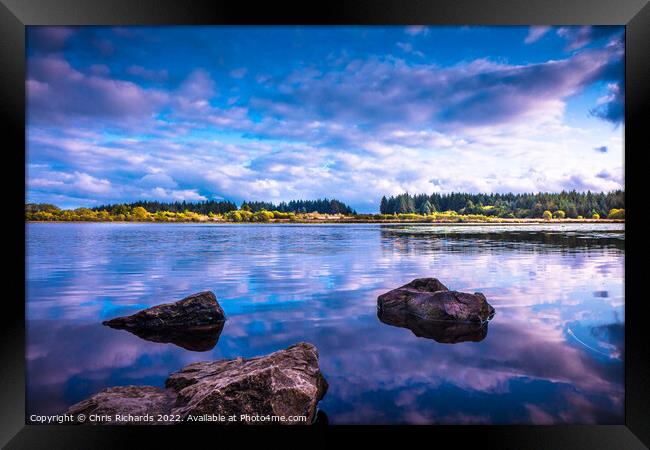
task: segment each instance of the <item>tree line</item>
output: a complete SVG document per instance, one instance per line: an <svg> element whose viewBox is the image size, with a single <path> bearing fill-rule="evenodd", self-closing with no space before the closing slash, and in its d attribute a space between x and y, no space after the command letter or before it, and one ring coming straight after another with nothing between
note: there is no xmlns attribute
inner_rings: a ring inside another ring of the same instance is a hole
<svg viewBox="0 0 650 450"><path fill-rule="evenodd" d="M574 190L557 193L489 194L474 194L455 192L444 194L437 193L412 195L408 193L387 197L382 197L380 207L380 214L429 214L439 211L454 211L460 214L478 214L506 218L540 218L545 217L544 213L549 212L556 217L577 218L606 217L612 209L624 209L624 190L618 190L605 193L579 192Z"/></svg>
<svg viewBox="0 0 650 450"><path fill-rule="evenodd" d="M221 201L210 200L199 202L179 202L139 201L128 203L103 205L91 208L95 211L105 210L113 214L122 214L131 209L138 207L144 208L147 212L152 213L163 211L182 213L187 211L205 215L211 214L223 214L238 210L237 205L233 202L225 200ZM350 207L339 200L326 198L314 200L294 200L277 204L263 201L243 201L240 209L245 211L258 212L263 210L270 211L301 213L341 214L352 215L357 213Z"/></svg>
<svg viewBox="0 0 650 450"><path fill-rule="evenodd" d="M90 209L97 211L105 210L112 214L125 214L129 211L137 207L143 207L148 213L166 212L183 213L187 211L203 215L214 214L223 214L228 212L237 210L236 204L230 201L221 201L209 200L211 201L194 202L180 201L172 202L148 201L138 201L130 203L102 205Z"/></svg>
<svg viewBox="0 0 650 450"><path fill-rule="evenodd" d="M202 217L217 218L233 221L264 221L273 215L272 219L296 219L290 215L311 213L330 214L340 214L358 219L377 219L388 220L392 218L434 220L442 219L445 214L455 214L462 217L489 220L493 218L538 218L549 219L553 218L592 219L604 218L625 219L624 190L603 193L564 191L559 193L489 194L449 193L420 194L414 195L407 193L381 198L379 215L358 214L349 206L335 199L299 200L277 203L258 201L244 201L239 209L232 201L174 202L144 201L104 205L91 208L78 208L74 210L62 210L51 203L26 204L26 216L27 220L183 220L198 220Z"/></svg>
<svg viewBox="0 0 650 450"><path fill-rule="evenodd" d="M138 201L127 203L106 204L90 208L83 207L72 210L63 210L56 205L45 203L29 203L25 205L26 219L31 220L49 221L53 220L70 221L106 221L110 220L125 221L141 221L145 220L164 221L198 221L202 217L214 218L219 217L229 221L240 222L254 221L262 222L274 219L294 219L296 214L314 213L356 215L355 211L347 205L335 199L320 199L316 200L297 200L276 204L268 202L243 202L240 208L233 202L225 200L219 201L183 202Z"/></svg>
<svg viewBox="0 0 650 450"><path fill-rule="evenodd" d="M258 212L263 210L270 211L301 213L341 214L346 215L355 215L356 211L349 206L338 200L324 198L326 199L308 200L294 200L287 202L281 202L277 204L260 201L247 201L242 203L241 209L253 212Z"/></svg>

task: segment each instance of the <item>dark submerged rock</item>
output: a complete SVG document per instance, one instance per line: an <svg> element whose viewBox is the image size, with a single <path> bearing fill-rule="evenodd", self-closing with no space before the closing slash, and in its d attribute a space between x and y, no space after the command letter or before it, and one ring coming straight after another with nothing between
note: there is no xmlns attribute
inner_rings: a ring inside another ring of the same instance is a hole
<svg viewBox="0 0 650 450"><path fill-rule="evenodd" d="M408 315L421 319L431 321L453 321L482 323L491 319L495 312L482 293L476 293L472 294L449 290L435 278L424 278L414 280L407 284L382 295L378 296L378 309L380 317L390 321L401 321L401 316Z"/></svg>
<svg viewBox="0 0 650 450"><path fill-rule="evenodd" d="M393 326L406 328L412 331L415 336L434 340L439 343L450 344L470 341L473 342L480 342L487 336L488 328L488 323L472 322L462 322L431 320L422 319L408 314L398 315L387 315L382 316L378 310L378 316L381 322Z"/></svg>
<svg viewBox="0 0 650 450"><path fill-rule="evenodd" d="M151 331L166 330L181 330L185 331L194 330L204 330L216 327L225 321L225 315L213 292L206 291L191 295L174 303L163 304L142 310L130 316L120 317L103 322L104 325L119 329Z"/></svg>
<svg viewBox="0 0 650 450"><path fill-rule="evenodd" d="M171 343L182 348L192 351L199 352L209 351L215 347L222 332L226 321L222 321L213 326L208 326L186 330L171 328L173 329L150 329L126 328L127 331L145 340L158 343Z"/></svg>
<svg viewBox="0 0 650 450"><path fill-rule="evenodd" d="M264 356L247 359L243 358L193 363L174 373L166 380L166 390L149 386L133 386L108 388L69 408L67 413L74 414L137 415L178 414L185 419L188 415L199 416L204 414L237 415L237 423L263 423L239 418L242 414L288 416L306 416L307 422L291 422L299 424L310 424L315 421L318 403L325 395L328 385L319 368L317 350L312 344L300 343ZM281 424L290 422L267 422Z"/></svg>

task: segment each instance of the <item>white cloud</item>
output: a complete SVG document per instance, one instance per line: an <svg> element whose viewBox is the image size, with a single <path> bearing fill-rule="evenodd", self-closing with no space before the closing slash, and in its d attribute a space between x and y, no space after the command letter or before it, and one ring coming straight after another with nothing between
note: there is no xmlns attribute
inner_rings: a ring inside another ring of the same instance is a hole
<svg viewBox="0 0 650 450"><path fill-rule="evenodd" d="M429 29L425 26L417 25L413 26L407 26L405 29L405 33L412 36L421 35L426 35L429 33Z"/></svg>
<svg viewBox="0 0 650 450"><path fill-rule="evenodd" d="M75 179L73 186L81 191L92 194L105 194L111 191L111 182L107 179L100 179L92 176L86 173L76 172L74 173Z"/></svg>
<svg viewBox="0 0 650 450"><path fill-rule="evenodd" d="M169 188L173 188L177 187L177 183L172 177L165 173L159 172L143 176L140 180L140 182L143 186Z"/></svg>
<svg viewBox="0 0 650 450"><path fill-rule="evenodd" d="M527 45L535 42L542 38L551 28L550 26L531 26L528 34L524 41Z"/></svg>
<svg viewBox="0 0 650 450"><path fill-rule="evenodd" d="M143 193L143 197L161 200L182 201L203 201L208 199L206 197L199 194L196 189L177 190L169 189L165 189L161 187L157 187L146 193Z"/></svg>

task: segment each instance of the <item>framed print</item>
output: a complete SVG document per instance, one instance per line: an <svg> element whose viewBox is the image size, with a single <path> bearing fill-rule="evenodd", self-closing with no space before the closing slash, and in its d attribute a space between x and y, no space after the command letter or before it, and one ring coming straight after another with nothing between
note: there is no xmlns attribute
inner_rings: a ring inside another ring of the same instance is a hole
<svg viewBox="0 0 650 450"><path fill-rule="evenodd" d="M131 444L133 437L171 442L176 436L263 437L321 436L334 442L350 431L401 440L406 433L468 445L487 442L498 448L644 448L650 443L647 332L643 324L642 275L643 112L647 109L650 6L645 1L601 2L432 2L360 1L303 5L218 2L1 1L3 118L8 129L7 176L12 187L9 272L12 289L5 302L2 444L10 448L105 448Z"/></svg>

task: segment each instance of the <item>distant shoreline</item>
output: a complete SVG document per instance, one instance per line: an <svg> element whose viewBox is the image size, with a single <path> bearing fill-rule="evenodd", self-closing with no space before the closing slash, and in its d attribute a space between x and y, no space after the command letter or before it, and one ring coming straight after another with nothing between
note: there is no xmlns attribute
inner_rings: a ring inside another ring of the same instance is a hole
<svg viewBox="0 0 650 450"><path fill-rule="evenodd" d="M501 218L489 220L460 220L456 221L444 220L432 220L428 221L416 220L398 220L336 219L290 220L272 220L265 222L237 222L217 220L154 221L91 221L87 220L79 221L48 220L50 221L26 220L25 223L91 223L150 224L201 224L224 225L274 225L282 224L286 225L323 224L369 224L386 225L399 224L424 225L452 225L456 226L475 225L519 225L542 224L573 224L580 223L589 224L612 223L625 223L625 219L552 219L548 220L542 219L513 219Z"/></svg>

